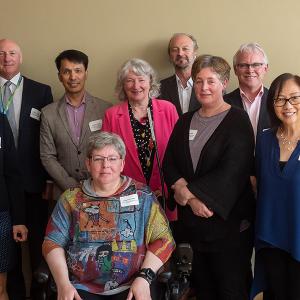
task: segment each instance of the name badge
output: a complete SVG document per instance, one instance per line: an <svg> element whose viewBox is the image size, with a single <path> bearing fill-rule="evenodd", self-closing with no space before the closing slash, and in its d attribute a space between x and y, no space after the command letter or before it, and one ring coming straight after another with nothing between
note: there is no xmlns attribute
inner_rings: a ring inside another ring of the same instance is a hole
<svg viewBox="0 0 300 300"><path fill-rule="evenodd" d="M41 112L38 110L34 108L31 109L30 117L39 121L40 119Z"/></svg>
<svg viewBox="0 0 300 300"><path fill-rule="evenodd" d="M92 132L100 130L102 127L102 119L97 119L99 120L96 120L89 122L89 127L91 131Z"/></svg>
<svg viewBox="0 0 300 300"><path fill-rule="evenodd" d="M199 130L195 130L191 129L189 131L189 141L195 140L194 139L195 137L198 131Z"/></svg>
<svg viewBox="0 0 300 300"><path fill-rule="evenodd" d="M1 136L0 139L0 150L2 147Z"/></svg>
<svg viewBox="0 0 300 300"><path fill-rule="evenodd" d="M125 207L134 205L138 205L139 203L138 195L136 194L132 194L130 195L125 196L121 197L120 196L120 201L121 207Z"/></svg>

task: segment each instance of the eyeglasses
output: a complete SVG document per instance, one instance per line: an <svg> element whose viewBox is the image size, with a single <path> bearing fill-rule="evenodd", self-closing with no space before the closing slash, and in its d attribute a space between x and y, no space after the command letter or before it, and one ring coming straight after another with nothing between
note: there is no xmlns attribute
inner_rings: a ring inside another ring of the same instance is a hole
<svg viewBox="0 0 300 300"><path fill-rule="evenodd" d="M92 161L98 164L102 164L106 161L111 164L115 164L117 161L121 159L120 157L112 156L105 157L105 156L96 155L89 158L93 160Z"/></svg>
<svg viewBox="0 0 300 300"><path fill-rule="evenodd" d="M288 102L292 105L296 105L300 104L300 95L295 95L297 96L293 96L289 98L279 97L275 99L274 100L274 106L279 107L286 106L284 105Z"/></svg>
<svg viewBox="0 0 300 300"><path fill-rule="evenodd" d="M240 63L236 65L238 66L238 67L243 70L250 69L250 67L256 70L263 66L265 64L263 63L254 63L250 64L244 63Z"/></svg>

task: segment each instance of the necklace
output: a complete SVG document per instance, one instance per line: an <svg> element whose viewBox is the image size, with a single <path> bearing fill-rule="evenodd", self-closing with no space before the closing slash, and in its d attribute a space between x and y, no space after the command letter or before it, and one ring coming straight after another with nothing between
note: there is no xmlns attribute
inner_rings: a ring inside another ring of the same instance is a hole
<svg viewBox="0 0 300 300"><path fill-rule="evenodd" d="M284 132L282 127L279 127L280 131L279 135L280 141L283 147L287 150L291 152L296 148L299 138L298 136L295 140L289 140L284 136Z"/></svg>

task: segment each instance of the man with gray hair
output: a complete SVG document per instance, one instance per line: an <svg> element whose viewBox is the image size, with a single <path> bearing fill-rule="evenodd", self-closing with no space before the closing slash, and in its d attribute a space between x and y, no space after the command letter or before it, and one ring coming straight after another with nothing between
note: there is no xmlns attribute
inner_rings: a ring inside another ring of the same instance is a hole
<svg viewBox="0 0 300 300"><path fill-rule="evenodd" d="M240 47L233 57L233 67L239 83L239 88L224 96L225 101L234 106L236 106L246 110L249 116L255 135L255 136L264 129L270 127L270 121L268 116L266 103L268 91L268 89L264 87L263 82L264 77L268 70L268 61L266 53L260 45L256 43L248 43L240 46Z"/></svg>
<svg viewBox="0 0 300 300"><path fill-rule="evenodd" d="M161 81L161 93L159 98L167 100L173 103L176 107L178 114L180 115L186 112L198 109L200 105L195 96L193 88L193 82L191 76L191 69L196 56L196 52L198 48L197 41L192 35L184 33L175 33L171 38L169 42L168 49L169 58L175 69L175 74Z"/></svg>

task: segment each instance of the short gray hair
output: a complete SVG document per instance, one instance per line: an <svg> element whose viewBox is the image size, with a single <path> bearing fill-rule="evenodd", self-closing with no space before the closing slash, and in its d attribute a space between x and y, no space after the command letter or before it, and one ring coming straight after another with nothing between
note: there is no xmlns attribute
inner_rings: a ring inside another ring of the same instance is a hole
<svg viewBox="0 0 300 300"><path fill-rule="evenodd" d="M157 78L157 74L156 73L149 63L141 59L134 58L125 62L122 66L118 73L117 77L117 81L115 89L116 95L120 101L126 100L127 97L124 90L124 82L130 70L131 71L138 76L147 76L150 80L150 85L149 96L150 98L157 97L160 93L160 84Z"/></svg>
<svg viewBox="0 0 300 300"><path fill-rule="evenodd" d="M262 47L257 43L255 42L251 42L253 43L248 43L242 44L238 50L235 54L233 58L233 67L236 67L237 63L237 59L239 55L240 54L244 52L253 53L261 53L263 56L264 64L268 65L268 59L266 54Z"/></svg>
<svg viewBox="0 0 300 300"><path fill-rule="evenodd" d="M183 33L174 33L169 41L168 48L168 53L170 56L170 46L173 39L179 36L185 36L191 39L193 43L194 52L198 50L198 46L196 38L192 35L191 34Z"/></svg>
<svg viewBox="0 0 300 300"><path fill-rule="evenodd" d="M217 56L210 55L206 54L207 55L202 55L197 57L194 62L192 66L192 70L191 72L192 78L195 83L197 75L202 69L206 68L210 68L214 73L216 73L222 83L224 83L225 80L229 81L230 77L230 70L231 70L230 66L226 60L224 58Z"/></svg>
<svg viewBox="0 0 300 300"><path fill-rule="evenodd" d="M93 151L102 149L107 146L113 146L118 153L122 159L124 159L126 154L126 148L124 143L120 136L114 133L102 131L101 132L97 132L92 134L89 138L88 140L87 151L87 158L91 158Z"/></svg>

